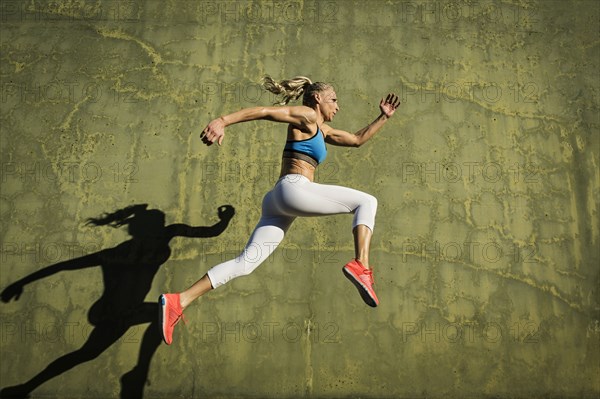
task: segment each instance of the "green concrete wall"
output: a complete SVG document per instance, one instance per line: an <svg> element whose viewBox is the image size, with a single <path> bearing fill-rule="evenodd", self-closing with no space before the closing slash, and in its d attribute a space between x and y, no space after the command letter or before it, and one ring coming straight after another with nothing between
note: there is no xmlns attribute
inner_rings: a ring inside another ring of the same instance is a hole
<svg viewBox="0 0 600 399"><path fill-rule="evenodd" d="M600 393L599 236L599 4L594 1L340 1L108 1L34 1L1 1L1 188L2 251L0 284L5 302L0 304L0 388L27 383L33 397L74 398L140 397L153 398L563 398L596 397ZM371 253L381 307L367 308L340 269L353 256L350 215L297 220L279 250L251 276L238 279L206 296L186 311L188 324L177 327L172 347L157 343L155 298L162 292L185 289L213 265L239 252L260 215L260 201L277 177L286 126L260 121L229 127L223 147L203 147L197 135L213 117L249 106L268 105L275 99L258 86L265 73L282 80L300 74L335 85L341 107L333 126L356 132L377 116L379 99L391 90L402 98L401 108L373 140L360 149L329 148L329 157L319 170L316 181L353 187L374 194L380 202ZM211 226L218 222L218 206L233 206L236 212L224 232L188 228L188 236L164 237L165 225ZM86 226L86 219L117 211L141 203L128 227Z"/></svg>

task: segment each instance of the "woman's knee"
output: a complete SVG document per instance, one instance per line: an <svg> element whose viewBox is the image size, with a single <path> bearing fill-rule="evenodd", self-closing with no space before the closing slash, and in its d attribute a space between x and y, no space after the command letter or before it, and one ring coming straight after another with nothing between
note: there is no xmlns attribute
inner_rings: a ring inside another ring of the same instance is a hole
<svg viewBox="0 0 600 399"><path fill-rule="evenodd" d="M377 210L378 205L378 201L377 198L370 194L365 194L365 199L364 201L366 206L375 214Z"/></svg>
<svg viewBox="0 0 600 399"><path fill-rule="evenodd" d="M360 204L355 210L355 214L353 222L353 228L361 224L366 226L373 231L378 203L377 199L373 196L364 192L361 197Z"/></svg>

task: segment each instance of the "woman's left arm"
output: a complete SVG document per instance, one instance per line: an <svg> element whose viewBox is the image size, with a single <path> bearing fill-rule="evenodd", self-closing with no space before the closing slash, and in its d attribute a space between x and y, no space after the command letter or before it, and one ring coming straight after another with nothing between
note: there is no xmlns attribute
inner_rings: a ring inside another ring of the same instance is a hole
<svg viewBox="0 0 600 399"><path fill-rule="evenodd" d="M331 128L323 130L326 135L326 142L333 145L352 147L359 147L370 139L385 123L394 113L397 108L400 104L399 98L394 94L390 92L385 99L382 99L379 105L381 113L372 123L357 132L353 134L348 132Z"/></svg>

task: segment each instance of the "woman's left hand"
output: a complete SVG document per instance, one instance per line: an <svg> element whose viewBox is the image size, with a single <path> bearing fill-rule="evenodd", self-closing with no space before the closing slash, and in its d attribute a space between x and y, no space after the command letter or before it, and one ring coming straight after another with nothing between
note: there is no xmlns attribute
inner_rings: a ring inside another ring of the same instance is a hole
<svg viewBox="0 0 600 399"><path fill-rule="evenodd" d="M382 99L379 106L382 113L388 118L392 116L400 104L400 101L398 96L390 92L385 99Z"/></svg>

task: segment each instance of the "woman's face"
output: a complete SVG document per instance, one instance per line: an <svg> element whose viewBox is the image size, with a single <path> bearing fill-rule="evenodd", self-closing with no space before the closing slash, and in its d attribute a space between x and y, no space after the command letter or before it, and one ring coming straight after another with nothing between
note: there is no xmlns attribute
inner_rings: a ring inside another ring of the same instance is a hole
<svg viewBox="0 0 600 399"><path fill-rule="evenodd" d="M337 101L337 97L335 91L331 88L322 91L318 93L317 97L317 101L321 112L326 122L332 121L335 115L339 110L339 106Z"/></svg>

